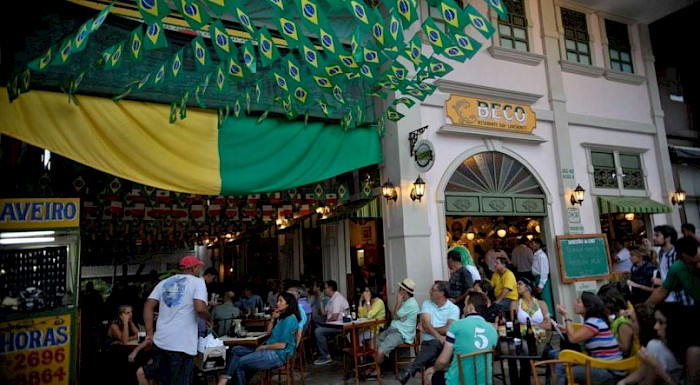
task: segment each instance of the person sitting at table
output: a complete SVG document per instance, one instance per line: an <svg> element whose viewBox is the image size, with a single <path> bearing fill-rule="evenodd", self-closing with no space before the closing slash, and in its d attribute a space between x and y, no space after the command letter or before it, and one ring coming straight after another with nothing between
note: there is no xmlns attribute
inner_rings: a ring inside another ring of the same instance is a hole
<svg viewBox="0 0 700 385"><path fill-rule="evenodd" d="M393 320L388 328L379 334L378 339L378 347L375 354L375 360L380 364L383 362L384 358L389 356L394 349L401 343L412 344L415 338L417 317L419 313L419 305L414 297L415 283L411 278L405 278L399 285L399 289L397 293L395 305L392 315Z"/></svg>
<svg viewBox="0 0 700 385"><path fill-rule="evenodd" d="M384 301L380 298L378 298L376 294L369 285L365 285L362 292L362 296L360 299L358 309L358 318L366 318L374 320L385 320L386 317ZM370 328L365 328L360 335L360 344L363 345L365 340L371 338L372 331L368 330ZM373 333L378 333L379 325L372 326Z"/></svg>
<svg viewBox="0 0 700 385"><path fill-rule="evenodd" d="M218 324L217 334L220 336L228 335L232 324L232 319L240 317L240 310L233 304L233 300L235 297L235 292L232 290L228 290L224 292L223 303L214 307L212 311L212 317L214 322Z"/></svg>
<svg viewBox="0 0 700 385"><path fill-rule="evenodd" d="M111 323L107 333L107 341L109 345L117 343L120 344L125 344L132 340L136 340L139 330L132 320L133 309L131 305L120 305L115 319Z"/></svg>
<svg viewBox="0 0 700 385"><path fill-rule="evenodd" d="M628 357L635 354L640 348L638 337L635 334L630 321L626 315L628 311L627 303L621 293L616 289L609 285L603 285L598 292L598 296L603 300L610 318L612 322L610 326L622 352L624 357Z"/></svg>
<svg viewBox="0 0 700 385"><path fill-rule="evenodd" d="M431 287L429 293L430 299L423 302L421 312L422 338L420 350L412 363L398 373L397 378L402 385L403 385L420 370L426 367L432 366L442 349L446 338L445 336L452 322L460 319L461 310L455 305L447 299L448 291L447 283L443 281L436 281Z"/></svg>
<svg viewBox="0 0 700 385"><path fill-rule="evenodd" d="M235 303L235 306L239 308L243 312L248 314L252 314L257 308L259 312L264 310L263 303L261 297L257 295L254 295L250 286L245 286L243 292L243 296L240 300Z"/></svg>
<svg viewBox="0 0 700 385"><path fill-rule="evenodd" d="M315 324L320 324L326 321L326 317L323 313L323 310L329 301L331 299L324 295L322 288L323 284L319 285L320 282L314 281L311 285L310 294L308 298L312 311L312 318Z"/></svg>
<svg viewBox="0 0 700 385"><path fill-rule="evenodd" d="M558 304L557 311L564 317L566 330L569 341L574 344L583 343L588 355L597 359L612 361L622 359L622 353L610 327L610 322L603 301L595 294L584 291L574 304L574 312L584 317L584 325L576 331L568 315L568 311ZM590 370L592 383L599 384L608 383L620 377L625 373L603 369L591 368ZM582 381L586 379L586 367L578 365L573 367L574 380ZM565 369L562 363L555 366L557 380L560 385L564 385L566 381ZM559 355L559 350L553 350L550 354L550 358L557 359Z"/></svg>
<svg viewBox="0 0 700 385"><path fill-rule="evenodd" d="M342 314L349 306L347 299L337 291L337 283L332 280L325 281L324 292L330 299L327 304L322 310L322 315L326 315L326 322L342 321ZM319 352L319 358L314 361L314 365L324 365L332 362L328 349L327 341L327 337L336 335L341 333L342 329L327 327L319 324L314 332L317 340L317 344Z"/></svg>
<svg viewBox="0 0 700 385"><path fill-rule="evenodd" d="M511 319L517 319L520 325L526 325L528 318L533 327L547 330L551 329L551 320L549 310L546 303L542 300L537 299L533 296L534 284L528 279L523 277L517 280L517 291L520 298L517 302L511 302L510 313L511 311Z"/></svg>
<svg viewBox="0 0 700 385"><path fill-rule="evenodd" d="M496 298L494 304L505 311L509 313L511 301L518 301L517 285L514 273L507 268L508 259L502 257L498 257L494 265L495 271L492 276L491 281L494 288L494 294Z"/></svg>
<svg viewBox="0 0 700 385"><path fill-rule="evenodd" d="M246 385L246 372L268 370L278 368L284 365L288 359L293 359L296 343L295 332L298 332L298 323L300 318L298 304L293 294L284 292L278 296L277 306L271 317L272 321L268 327L268 332L270 336L266 342L254 349L246 346L235 346L231 353L232 357L226 369L226 373L220 376L218 385L226 385L232 378L236 385Z"/></svg>
<svg viewBox="0 0 700 385"><path fill-rule="evenodd" d="M467 317L454 321L449 328L443 348L434 365L426 370L424 374L425 383L436 385L459 385L461 381L457 361L457 355L472 353L479 351L494 349L499 338L495 327L486 321L482 316L488 307L488 299L485 294L476 292L469 295L464 311ZM468 379L477 378L481 379L485 377L484 373L492 372L492 367L488 366L484 360L478 360L474 365L468 364L464 366L464 372L461 378ZM486 376L489 380L488 384L491 384L492 376ZM477 372L475 377L473 371L475 367Z"/></svg>

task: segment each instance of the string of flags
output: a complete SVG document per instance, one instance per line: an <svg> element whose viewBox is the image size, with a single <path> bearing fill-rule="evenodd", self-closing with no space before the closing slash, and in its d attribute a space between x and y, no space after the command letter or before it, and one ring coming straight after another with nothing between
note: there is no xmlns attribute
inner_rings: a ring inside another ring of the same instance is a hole
<svg viewBox="0 0 700 385"><path fill-rule="evenodd" d="M333 0L330 11L350 13L356 26L346 45L339 40L326 13L317 0L266 0L273 11L274 28L281 38L275 39L267 26L255 27L243 0L174 0L176 10L172 11L165 0L136 0L143 23L77 73L64 89L73 104L78 102L74 96L88 71L115 71L121 68L125 56L138 63L150 52L169 47L164 19L177 10L194 34L188 47L184 47L147 74L127 84L112 98L116 101L150 87L158 87L170 79L177 79L183 71L183 61L191 56L196 70L203 73L202 79L171 102L170 122L186 118L187 104L191 97L199 107L206 108L203 96L210 89L225 95L231 86L243 87L224 108L218 109L219 123L245 112L249 114L252 100L259 104L268 84L275 94L257 121L263 121L271 111L281 111L289 119L312 115L330 118L336 110L344 112L340 120L341 127L348 129L364 123L366 106L363 100L352 106L344 93L354 84L362 83L374 98L385 99L390 92L396 95L376 123L381 133L386 120L397 121L403 118L399 105L410 108L418 101L424 101L436 88L430 81L448 75L453 69L445 59L463 63L474 56L483 45L470 35L474 31L487 40L494 32L494 26L471 3L464 7L453 0L428 0L429 5L440 11L440 18L424 17L419 29L411 28L419 19L416 0L383 0L375 8L360 0ZM115 0L78 28L76 32L45 52L9 80L10 101L29 91L31 72L46 72L53 66L63 66L87 47L90 35L97 31L113 8ZM224 15L250 38L233 40L224 21ZM501 0L484 0L491 11L504 18L507 10ZM205 39L210 39L216 57L209 49ZM425 36L430 48L424 47L421 34Z"/></svg>

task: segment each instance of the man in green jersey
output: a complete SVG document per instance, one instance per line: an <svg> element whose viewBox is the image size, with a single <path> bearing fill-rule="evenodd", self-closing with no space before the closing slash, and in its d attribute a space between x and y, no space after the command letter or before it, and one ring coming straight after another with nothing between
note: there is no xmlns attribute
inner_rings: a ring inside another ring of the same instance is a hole
<svg viewBox="0 0 700 385"><path fill-rule="evenodd" d="M428 368L425 372L425 382L435 385L459 385L460 381L457 360L457 355L495 349L498 337L496 329L481 316L488 308L486 294L475 292L470 295L465 307L466 318L455 321L450 326L446 336L446 341L442 350L433 367ZM476 370L477 385L492 385L492 359L485 360L478 359L473 362L469 360L463 361L463 375L468 384L473 379Z"/></svg>

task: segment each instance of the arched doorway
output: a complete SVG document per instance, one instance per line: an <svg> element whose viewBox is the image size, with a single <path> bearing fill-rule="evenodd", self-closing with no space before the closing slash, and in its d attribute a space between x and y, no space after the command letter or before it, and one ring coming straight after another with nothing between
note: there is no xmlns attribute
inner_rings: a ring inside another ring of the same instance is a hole
<svg viewBox="0 0 700 385"><path fill-rule="evenodd" d="M485 151L470 156L459 165L450 177L444 189L444 202L447 246L460 245L467 247L489 276L493 264L484 262L484 255L495 246L500 247L510 256L513 249L523 241L535 238L547 239L543 233L545 228L544 219L547 214L547 198L544 190L537 179L524 164L507 154L495 151Z"/></svg>

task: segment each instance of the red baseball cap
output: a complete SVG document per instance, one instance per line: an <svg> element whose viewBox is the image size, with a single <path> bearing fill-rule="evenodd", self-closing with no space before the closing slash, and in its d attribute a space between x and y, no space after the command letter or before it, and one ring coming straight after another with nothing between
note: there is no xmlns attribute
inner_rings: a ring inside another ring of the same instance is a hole
<svg viewBox="0 0 700 385"><path fill-rule="evenodd" d="M195 255L189 255L182 258L179 263L179 268L181 269L185 269L200 265L204 265L204 262L200 261Z"/></svg>

